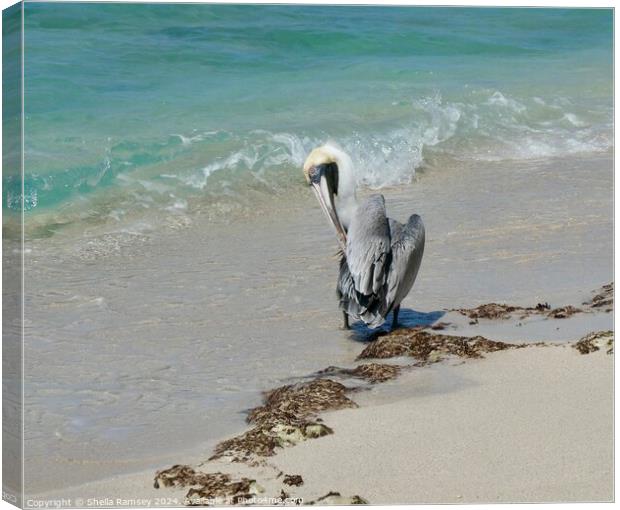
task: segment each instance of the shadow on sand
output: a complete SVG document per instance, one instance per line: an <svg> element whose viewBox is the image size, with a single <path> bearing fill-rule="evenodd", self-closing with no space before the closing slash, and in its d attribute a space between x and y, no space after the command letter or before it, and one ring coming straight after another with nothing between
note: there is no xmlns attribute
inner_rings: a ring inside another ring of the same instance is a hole
<svg viewBox="0 0 620 510"><path fill-rule="evenodd" d="M421 312L405 308L401 308L399 313L398 322L398 328L409 328L430 326L441 318L447 312L443 311ZM369 329L361 320L351 324L351 335L353 340L361 342L367 342L375 340L376 338L389 332L392 324L392 313L390 313L385 322L381 327L374 329Z"/></svg>

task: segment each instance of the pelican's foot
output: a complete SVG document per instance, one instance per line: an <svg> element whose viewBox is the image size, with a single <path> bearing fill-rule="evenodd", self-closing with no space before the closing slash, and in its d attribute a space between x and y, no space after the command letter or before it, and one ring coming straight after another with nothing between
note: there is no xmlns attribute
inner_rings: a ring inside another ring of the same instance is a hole
<svg viewBox="0 0 620 510"><path fill-rule="evenodd" d="M393 318L391 327L390 331L394 331L396 329L400 327L398 323L398 316L400 309L400 305L396 307L395 308L393 312Z"/></svg>

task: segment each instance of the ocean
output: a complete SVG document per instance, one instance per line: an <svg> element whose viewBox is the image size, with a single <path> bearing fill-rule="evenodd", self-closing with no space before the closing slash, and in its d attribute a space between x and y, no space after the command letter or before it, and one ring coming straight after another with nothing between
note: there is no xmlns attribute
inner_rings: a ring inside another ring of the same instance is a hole
<svg viewBox="0 0 620 510"><path fill-rule="evenodd" d="M144 4L77 4L25 3L25 183L26 235L31 238L48 237L71 225L79 233L85 224L124 228L147 221L152 228L170 218L191 218L194 213L233 218L236 212L251 213L278 200L294 200L303 190L300 168L309 150L330 139L349 151L356 165L360 185L378 189L408 183L423 167L458 167L460 161L526 160L609 150L613 143L612 62L612 9L577 9L370 7ZM5 208L19 207L19 182L5 176Z"/></svg>

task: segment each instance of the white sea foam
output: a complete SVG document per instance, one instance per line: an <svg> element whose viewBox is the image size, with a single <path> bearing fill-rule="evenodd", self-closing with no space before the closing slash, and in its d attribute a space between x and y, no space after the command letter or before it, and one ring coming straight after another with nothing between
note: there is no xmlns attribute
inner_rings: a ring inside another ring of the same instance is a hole
<svg viewBox="0 0 620 510"><path fill-rule="evenodd" d="M422 162L424 148L438 145L454 136L462 117L461 107L457 104L444 103L439 94L419 99L411 102L413 120L397 127L370 132L357 130L345 136L334 137L326 133L316 134L302 134L261 130L251 131L245 138L241 137L229 152L218 157L203 167L188 174L161 174L162 177L179 180L190 188L207 191L213 174L225 172L233 187L236 176L246 173L266 186L278 187L283 175L273 170L285 168L299 169L311 149L331 138L336 138L338 142L351 156L355 164L358 183L374 188L397 185L409 182ZM224 184L220 177L220 187Z"/></svg>
<svg viewBox="0 0 620 510"><path fill-rule="evenodd" d="M391 127L381 126L377 129L359 128L343 136L335 136L328 133L296 133L255 130L244 136L239 136L229 151L197 171L177 177L186 185L199 190L209 189L210 178L216 173L226 172L226 186L220 177L220 185L233 195L238 176L246 173L266 187L278 188L283 177L276 169L298 169L311 149L333 137L351 156L354 162L359 183L372 188L379 188L411 182L417 168L423 164L426 151L431 150L461 158L492 160L550 157L581 152L607 150L611 144L609 137L593 128L576 113L562 110L571 107L572 103L559 96L548 102L541 98L518 99L495 89L478 101L464 102L445 101L439 93L407 101L411 109L411 118Z"/></svg>
<svg viewBox="0 0 620 510"><path fill-rule="evenodd" d="M217 130L212 130L210 131L206 131L196 134L189 135L185 135L177 133L170 134L170 136L179 138L183 146L188 146L194 143L202 141L208 139L208 138L226 132Z"/></svg>
<svg viewBox="0 0 620 510"><path fill-rule="evenodd" d="M487 101L487 104L503 106L517 113L522 113L526 111L526 106L518 101L512 98L508 98L498 91L495 91Z"/></svg>
<svg viewBox="0 0 620 510"><path fill-rule="evenodd" d="M565 119L573 125L577 127L584 127L589 125L585 122L580 119L576 114L570 113L565 113L563 117Z"/></svg>

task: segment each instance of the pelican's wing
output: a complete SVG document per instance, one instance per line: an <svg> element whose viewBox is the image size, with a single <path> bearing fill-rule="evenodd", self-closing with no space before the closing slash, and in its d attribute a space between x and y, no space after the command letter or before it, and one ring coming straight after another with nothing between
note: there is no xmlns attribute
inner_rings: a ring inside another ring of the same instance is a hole
<svg viewBox="0 0 620 510"><path fill-rule="evenodd" d="M388 270L391 262L391 251L390 230L385 211L385 203L382 195L371 195L356 211L351 221L347 235L347 242L345 255L348 267L360 304L365 305L369 302L378 300L383 301L385 297Z"/></svg>
<svg viewBox="0 0 620 510"><path fill-rule="evenodd" d="M358 294L355 289L355 285L347 263L346 256L342 253L340 260L339 274L337 288L337 294L341 309L353 318L360 319L368 314L367 308L359 303L358 298Z"/></svg>
<svg viewBox="0 0 620 510"><path fill-rule="evenodd" d="M388 287L386 301L390 310L395 303L399 305L409 292L416 278L423 256L425 240L425 231L422 219L415 213L409 218L408 223L404 226L393 220L389 220L392 242L392 262L388 275Z"/></svg>

